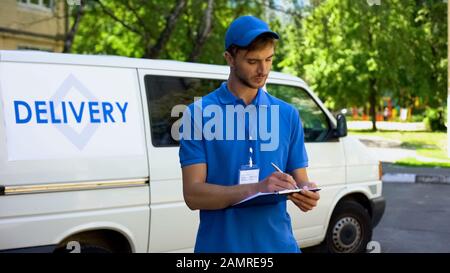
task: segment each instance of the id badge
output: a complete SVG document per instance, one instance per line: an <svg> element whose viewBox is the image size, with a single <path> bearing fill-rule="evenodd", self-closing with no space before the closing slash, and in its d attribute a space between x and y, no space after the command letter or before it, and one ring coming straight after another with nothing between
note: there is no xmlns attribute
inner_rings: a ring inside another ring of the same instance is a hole
<svg viewBox="0 0 450 273"><path fill-rule="evenodd" d="M252 165L242 165L239 171L239 184L245 184L254 183L258 183L259 181L259 172L260 170L258 166L254 164Z"/></svg>

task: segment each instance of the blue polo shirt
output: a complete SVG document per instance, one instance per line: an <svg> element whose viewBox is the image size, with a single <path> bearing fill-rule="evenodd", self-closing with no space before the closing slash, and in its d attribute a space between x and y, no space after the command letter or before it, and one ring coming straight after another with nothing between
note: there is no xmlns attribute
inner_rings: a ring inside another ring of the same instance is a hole
<svg viewBox="0 0 450 273"><path fill-rule="evenodd" d="M259 182L275 171L271 165L271 161L286 172L290 172L298 168L308 167L308 160L304 142L304 134L298 110L289 104L268 94L260 88L255 99L251 102L255 107L258 114L262 111L268 112L267 128L270 133L272 129L272 139L268 139L267 135L257 135L250 140L250 136L253 129L259 130L260 124L254 126L247 114L245 120L245 139L238 138L238 131L237 120L234 121L235 126L231 127L226 122L226 112L227 106L245 105L244 101L234 96L228 89L225 81L220 87L202 98L201 102L192 103L188 108L191 114L183 116L182 131L190 125L191 130L190 137L181 137L179 154L181 167L201 163L207 163L207 172L206 183L228 186L239 184L239 171L242 165L248 165L250 155L254 162L259 168ZM301 252L293 236L290 217L287 211L286 200L273 204L215 210L200 210L200 221L195 248L195 252L249 252L253 253L262 252ZM211 136L205 136L204 128L213 117L223 120L223 132L216 133L223 136L211 140ZM278 126L272 126L271 119L276 118L270 110L278 108ZM214 109L223 109L223 115L212 114L206 110L211 104ZM228 130L234 130L234 138L230 140L226 135ZM194 133L201 134L201 139L195 138ZM254 153L248 153L251 146ZM266 149L260 148L265 144Z"/></svg>

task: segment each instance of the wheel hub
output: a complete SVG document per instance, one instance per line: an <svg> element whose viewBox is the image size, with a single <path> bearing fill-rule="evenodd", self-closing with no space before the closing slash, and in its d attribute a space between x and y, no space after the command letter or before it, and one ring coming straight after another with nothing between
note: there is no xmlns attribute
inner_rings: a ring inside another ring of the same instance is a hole
<svg viewBox="0 0 450 273"><path fill-rule="evenodd" d="M336 222L333 228L332 237L334 247L340 252L353 252L360 246L362 238L361 226L359 222L355 218L351 217L345 217Z"/></svg>

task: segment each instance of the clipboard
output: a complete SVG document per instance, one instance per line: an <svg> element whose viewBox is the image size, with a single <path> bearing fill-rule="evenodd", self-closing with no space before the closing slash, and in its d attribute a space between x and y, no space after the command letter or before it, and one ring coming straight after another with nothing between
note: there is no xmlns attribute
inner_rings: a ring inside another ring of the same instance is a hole
<svg viewBox="0 0 450 273"><path fill-rule="evenodd" d="M285 190L277 192L271 193L258 193L247 198L231 206L233 208L239 208L252 206L259 205L259 206L264 205L269 205L279 203L279 202L287 200L287 195L293 193L299 192L303 189L293 189L291 190ZM316 192L322 189L318 188L314 188L312 189L307 189L310 191Z"/></svg>
<svg viewBox="0 0 450 273"><path fill-rule="evenodd" d="M279 202L287 200L287 194L269 193L258 193L243 200L233 205L232 204L232 208L239 208L253 206L257 206L275 204Z"/></svg>

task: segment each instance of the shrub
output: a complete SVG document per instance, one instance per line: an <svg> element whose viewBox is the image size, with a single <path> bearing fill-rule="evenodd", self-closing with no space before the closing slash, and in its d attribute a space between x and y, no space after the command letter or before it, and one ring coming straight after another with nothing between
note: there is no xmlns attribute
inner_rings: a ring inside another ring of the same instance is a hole
<svg viewBox="0 0 450 273"><path fill-rule="evenodd" d="M432 131L445 131L446 129L446 109L445 111L443 107L438 107L440 108L429 108L426 110L425 117L423 121L424 122L427 129L427 130Z"/></svg>

